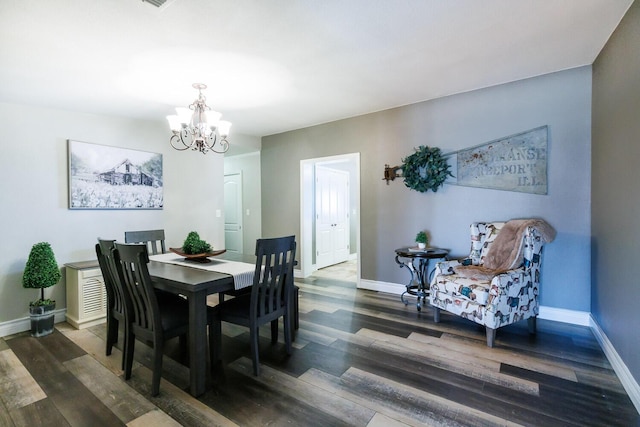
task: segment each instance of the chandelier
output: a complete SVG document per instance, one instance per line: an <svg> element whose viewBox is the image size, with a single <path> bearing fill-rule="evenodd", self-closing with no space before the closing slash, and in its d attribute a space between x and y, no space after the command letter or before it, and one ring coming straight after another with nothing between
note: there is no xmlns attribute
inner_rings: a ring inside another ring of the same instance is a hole
<svg viewBox="0 0 640 427"><path fill-rule="evenodd" d="M173 134L170 139L171 146L177 150L183 151L189 149L200 152L204 154L211 150L217 153L225 153L229 147L228 138L231 122L220 120L222 115L206 105L206 99L202 92L208 86L200 83L195 83L191 86L199 91L198 98L189 107L176 107L177 115L166 116Z"/></svg>

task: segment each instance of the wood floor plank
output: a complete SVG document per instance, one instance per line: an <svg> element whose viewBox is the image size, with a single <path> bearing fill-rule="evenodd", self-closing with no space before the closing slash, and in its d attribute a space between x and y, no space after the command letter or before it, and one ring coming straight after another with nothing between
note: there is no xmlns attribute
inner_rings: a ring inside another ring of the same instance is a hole
<svg viewBox="0 0 640 427"><path fill-rule="evenodd" d="M32 427L39 426L48 427L52 426L59 427L64 427L72 425L67 420L60 412L51 399L46 398L24 407L12 410L11 417L16 426L25 426ZM5 426L5 423L0 425ZM12 425L7 423L7 426Z"/></svg>
<svg viewBox="0 0 640 427"><path fill-rule="evenodd" d="M351 366L391 380L400 382L406 385L459 403L475 409L518 422L528 424L535 418L542 425L554 425L559 421L552 416L532 407L539 400L526 393L515 390L509 390L502 387L493 387L484 381L466 377L458 373L421 363L411 362L402 357L390 358L372 348L366 349L350 344L339 342L331 348L342 350L348 354L344 359L349 360Z"/></svg>
<svg viewBox="0 0 640 427"><path fill-rule="evenodd" d="M151 411L132 421L127 424L127 427L145 427L149 426L158 427L179 427L182 425L176 421L163 412L158 409Z"/></svg>
<svg viewBox="0 0 640 427"><path fill-rule="evenodd" d="M426 327L416 327L411 330L406 327L403 323L390 321L382 321L373 316L363 315L340 309L330 315L322 312L314 311L305 314L301 314L301 318L307 321L324 325L347 332L354 333L363 328L371 329L405 338L412 332L419 332L425 335L440 336L441 333Z"/></svg>
<svg viewBox="0 0 640 427"><path fill-rule="evenodd" d="M103 366L116 375L123 375L122 364L122 352L116 346L112 350L112 354L107 356L105 352L105 337L95 333L97 329L92 328L79 329L71 329L61 330L62 333L80 347L89 355L96 360ZM133 365L133 370L140 364L134 360ZM104 329L104 327L99 327L99 329Z"/></svg>
<svg viewBox="0 0 640 427"><path fill-rule="evenodd" d="M513 365L573 381L577 381L575 371L564 364L556 364L549 362L544 362L532 355L525 352L518 352L508 349L496 348L498 347L491 348L473 343L468 340L461 339L445 334L439 339L426 336L417 333L410 335L409 339L421 342L448 351L465 354L471 352L479 357L494 361L498 363L508 363Z"/></svg>
<svg viewBox="0 0 640 427"><path fill-rule="evenodd" d="M122 377L117 376L89 355L86 355L64 362L65 367L89 390L115 414L122 422L126 424L157 408L125 383Z"/></svg>
<svg viewBox="0 0 640 427"><path fill-rule="evenodd" d="M16 426L15 425L12 419L9 411L5 405L2 399L0 399L0 426L12 427Z"/></svg>
<svg viewBox="0 0 640 427"><path fill-rule="evenodd" d="M82 356L87 353L81 348L62 334L58 329L54 329L54 332L43 337L38 338L38 340L43 346L47 348L49 353L58 361L61 363Z"/></svg>
<svg viewBox="0 0 640 427"><path fill-rule="evenodd" d="M458 406L455 402L451 402L418 390L413 390L400 384L377 378L363 371L352 368L349 372L339 378L316 369L311 369L301 377L301 379L342 397L375 410L387 417L411 426L449 426L490 425L517 425L504 420L499 420L493 416L494 423L472 423L471 414L475 415L480 413L470 411L468 419L456 420L457 414L453 418L442 415L445 413L452 413L452 409ZM366 380L362 380L366 376Z"/></svg>
<svg viewBox="0 0 640 427"><path fill-rule="evenodd" d="M263 374L254 380L278 389L287 396L287 399L300 402L302 404L310 405L319 410L338 418L347 425L354 426L366 426L371 420L374 415L375 411L348 400L337 397L326 393L326 391L303 381L280 372L267 366L262 366ZM247 358L240 358L228 366L247 376L252 376L252 361Z"/></svg>
<svg viewBox="0 0 640 427"><path fill-rule="evenodd" d="M504 364L500 371L536 381L540 384L540 400L542 404L556 410L556 416L567 421L578 422L582 425L617 425L626 426L639 421L637 412L629 405L631 399L625 394L608 392L601 388L566 380ZM596 412L592 409L597 406L601 409Z"/></svg>
<svg viewBox="0 0 640 427"><path fill-rule="evenodd" d="M300 322L302 332L303 331L320 334L322 336L326 337L326 340L312 340L313 342L324 345L329 345L338 339L349 342L353 342L365 346L372 344L374 340L368 337L332 328L332 327L306 321L301 319Z"/></svg>
<svg viewBox="0 0 640 427"><path fill-rule="evenodd" d="M540 390L537 383L500 373L500 363L474 355L470 347L466 352L456 352L410 340L403 339L378 333L374 331L362 330L358 333L379 337L371 348L387 353L393 357L403 357L413 361L417 364L426 364L450 371L509 389L537 396Z"/></svg>
<svg viewBox="0 0 640 427"><path fill-rule="evenodd" d="M369 423L368 422L367 427L404 427L409 425L404 423L403 423L380 413L376 413Z"/></svg>
<svg viewBox="0 0 640 427"><path fill-rule="evenodd" d="M263 383L251 375L246 375L233 369L224 368L225 380L217 383L212 392L208 392L201 400L239 424L245 426L281 425L338 426L349 426L333 414L319 410L311 403L289 399L289 396L278 387Z"/></svg>
<svg viewBox="0 0 640 427"><path fill-rule="evenodd" d="M151 380L152 372L146 367L141 365L133 372L132 377L127 383L136 391L147 398L150 402L179 423L180 425L190 427L211 427L215 426L228 427L238 427L238 425L210 406L203 402L203 399L196 399L189 395L187 391L177 387L169 381L162 381L159 395L155 397L150 396L151 386Z"/></svg>
<svg viewBox="0 0 640 427"><path fill-rule="evenodd" d="M8 411L29 405L46 397L44 392L15 354L11 349L0 351L0 400Z"/></svg>
<svg viewBox="0 0 640 427"><path fill-rule="evenodd" d="M56 357L56 351L52 352L38 338L24 337L10 340L8 344L58 410L71 425L112 426L125 425L111 411L76 379L62 364ZM53 331L60 336L59 332Z"/></svg>
<svg viewBox="0 0 640 427"><path fill-rule="evenodd" d="M356 368L350 368L341 378L342 384L348 384L350 388L357 390L365 395L379 406L390 406L401 407L405 405L415 417L417 411L410 409L417 407L424 408L423 411L441 415L444 426L453 422L463 425L519 425L513 422L461 404L457 402L442 398L412 387L374 375Z"/></svg>

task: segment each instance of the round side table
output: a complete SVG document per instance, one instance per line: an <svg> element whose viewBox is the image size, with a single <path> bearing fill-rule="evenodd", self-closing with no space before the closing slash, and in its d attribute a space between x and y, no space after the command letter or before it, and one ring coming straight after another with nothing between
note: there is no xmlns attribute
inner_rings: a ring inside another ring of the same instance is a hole
<svg viewBox="0 0 640 427"><path fill-rule="evenodd" d="M396 254L395 259L400 268L407 268L411 276L410 280L401 296L401 301L408 306L408 302L405 298L405 294L413 295L417 297L417 310L421 311L422 306L426 303L426 299L429 294L429 263L431 259L445 259L449 251L445 249L430 247L424 249L420 249L411 247L405 247L394 250Z"/></svg>

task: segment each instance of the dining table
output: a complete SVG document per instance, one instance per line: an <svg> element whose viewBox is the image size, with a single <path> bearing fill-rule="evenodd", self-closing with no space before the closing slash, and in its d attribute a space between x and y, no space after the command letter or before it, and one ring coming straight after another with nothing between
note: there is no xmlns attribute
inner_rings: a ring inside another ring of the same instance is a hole
<svg viewBox="0 0 640 427"><path fill-rule="evenodd" d="M225 268L217 268L214 261L211 265L201 264L196 261L190 261L173 254L151 255L148 267L149 273L155 288L184 296L188 299L189 313L189 350L190 394L195 397L202 395L206 390L206 373L208 340L207 335L207 295L237 289L238 275L222 272ZM243 269L239 264L244 264L244 270L251 270L250 275L245 273L243 277L244 287L252 281L254 264L246 263L247 257L235 256L241 261L235 261L235 272ZM224 260L233 262L234 255L227 255Z"/></svg>

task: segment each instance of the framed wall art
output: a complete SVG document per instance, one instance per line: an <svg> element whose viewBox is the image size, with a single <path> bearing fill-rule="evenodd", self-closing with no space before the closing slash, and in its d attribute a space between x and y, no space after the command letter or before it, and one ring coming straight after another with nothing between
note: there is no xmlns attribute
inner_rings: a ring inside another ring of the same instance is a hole
<svg viewBox="0 0 640 427"><path fill-rule="evenodd" d="M68 140L69 168L69 209L163 209L163 166L161 154L70 140Z"/></svg>

